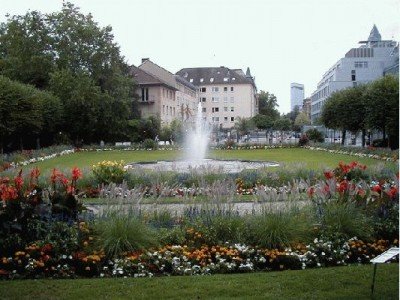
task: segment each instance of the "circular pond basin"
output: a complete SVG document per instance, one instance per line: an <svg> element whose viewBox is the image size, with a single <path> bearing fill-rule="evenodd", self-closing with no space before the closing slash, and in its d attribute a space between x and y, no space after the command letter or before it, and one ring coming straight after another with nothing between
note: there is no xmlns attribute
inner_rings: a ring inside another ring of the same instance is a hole
<svg viewBox="0 0 400 300"><path fill-rule="evenodd" d="M193 171L204 172L215 171L223 173L236 173L246 169L257 169L267 167L276 167L280 165L274 162L256 161L227 160L203 159L201 160L189 161L185 160L167 161L148 162L136 163L127 164L127 168L141 168L150 170L163 171L173 171L177 172L186 173Z"/></svg>

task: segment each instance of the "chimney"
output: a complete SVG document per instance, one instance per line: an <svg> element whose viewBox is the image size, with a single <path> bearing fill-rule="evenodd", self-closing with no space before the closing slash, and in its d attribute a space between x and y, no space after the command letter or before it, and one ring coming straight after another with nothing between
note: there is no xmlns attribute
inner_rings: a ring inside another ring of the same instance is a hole
<svg viewBox="0 0 400 300"><path fill-rule="evenodd" d="M149 58L142 58L142 63L144 63L144 62L149 60Z"/></svg>

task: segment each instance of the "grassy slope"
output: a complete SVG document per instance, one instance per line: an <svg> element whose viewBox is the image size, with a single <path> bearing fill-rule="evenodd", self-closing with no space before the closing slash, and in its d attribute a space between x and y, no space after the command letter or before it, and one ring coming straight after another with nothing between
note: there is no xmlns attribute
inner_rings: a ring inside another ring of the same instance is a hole
<svg viewBox="0 0 400 300"><path fill-rule="evenodd" d="M257 160L266 161L273 161L281 163L303 163L308 167L312 168L325 167L333 167L337 165L339 161L350 162L356 160L368 166L374 165L382 162L377 160L365 158L360 158L346 155L332 154L326 152L295 148L293 149L278 149L256 150L236 150L232 151L220 150L216 150L209 153L209 158L230 159ZM30 169L35 165L44 171L54 168L69 168L75 166L82 167L90 167L97 162L105 160L123 160L127 163L132 162L163 160L172 160L181 157L181 153L177 151L106 151L102 152L82 152L60 157L46 161L27 166L26 168Z"/></svg>
<svg viewBox="0 0 400 300"><path fill-rule="evenodd" d="M229 299L233 298L246 299L370 299L370 290L373 268L371 264L370 265L356 266L277 272L225 275L217 275L202 277L172 277L133 279L89 279L67 280L33 280L0 282L0 298L5 299L125 299ZM398 288L399 276L398 264L378 265L374 299L398 299L399 287Z"/></svg>

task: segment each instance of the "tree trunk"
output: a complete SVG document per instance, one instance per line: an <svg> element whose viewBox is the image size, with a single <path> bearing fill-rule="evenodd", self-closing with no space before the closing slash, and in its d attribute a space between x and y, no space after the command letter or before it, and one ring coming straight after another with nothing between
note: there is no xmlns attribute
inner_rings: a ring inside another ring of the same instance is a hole
<svg viewBox="0 0 400 300"><path fill-rule="evenodd" d="M21 136L19 140L20 144L20 150L23 151L23 140Z"/></svg>
<svg viewBox="0 0 400 300"><path fill-rule="evenodd" d="M0 138L0 154L3 155L4 153L3 142L3 138Z"/></svg>
<svg viewBox="0 0 400 300"><path fill-rule="evenodd" d="M36 140L36 149L39 150L40 150L40 140L39 136Z"/></svg>
<svg viewBox="0 0 400 300"><path fill-rule="evenodd" d="M344 146L345 142L346 134L346 130L342 130L342 138L341 145Z"/></svg>
<svg viewBox="0 0 400 300"><path fill-rule="evenodd" d="M366 139L365 141L366 130L364 129L362 129L362 146L364 149L365 145Z"/></svg>

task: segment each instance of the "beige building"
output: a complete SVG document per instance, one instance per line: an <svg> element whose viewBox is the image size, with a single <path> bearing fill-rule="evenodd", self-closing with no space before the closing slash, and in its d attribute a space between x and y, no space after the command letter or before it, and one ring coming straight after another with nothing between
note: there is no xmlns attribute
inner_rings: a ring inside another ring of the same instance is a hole
<svg viewBox="0 0 400 300"><path fill-rule="evenodd" d="M210 68L184 68L176 73L194 85L198 87L198 94L199 100L202 104L203 114L209 124L223 128L228 129L233 127L238 117L245 118L250 118L254 116L258 113L258 102L256 97L257 91L254 79L251 75L248 68L246 74L241 69L231 69L224 67Z"/></svg>
<svg viewBox="0 0 400 300"><path fill-rule="evenodd" d="M145 58L139 67L131 66L131 72L138 85L139 105L140 112L142 117L159 116L163 125L168 125L175 119L187 122L193 121L197 111L198 102L202 102L203 116L210 125L228 129L233 127L238 117L245 118L250 118L258 114L258 101L256 97L257 91L255 83L248 68L246 74L240 69L230 69L225 67L209 68L185 68L174 74Z"/></svg>
<svg viewBox="0 0 400 300"><path fill-rule="evenodd" d="M178 119L184 121L191 117L196 109L197 101L196 87L177 75L175 75L154 63L145 57L139 67L131 66L131 72L138 85L139 105L140 113L142 117L156 116L160 117L162 125L169 125L174 119Z"/></svg>

